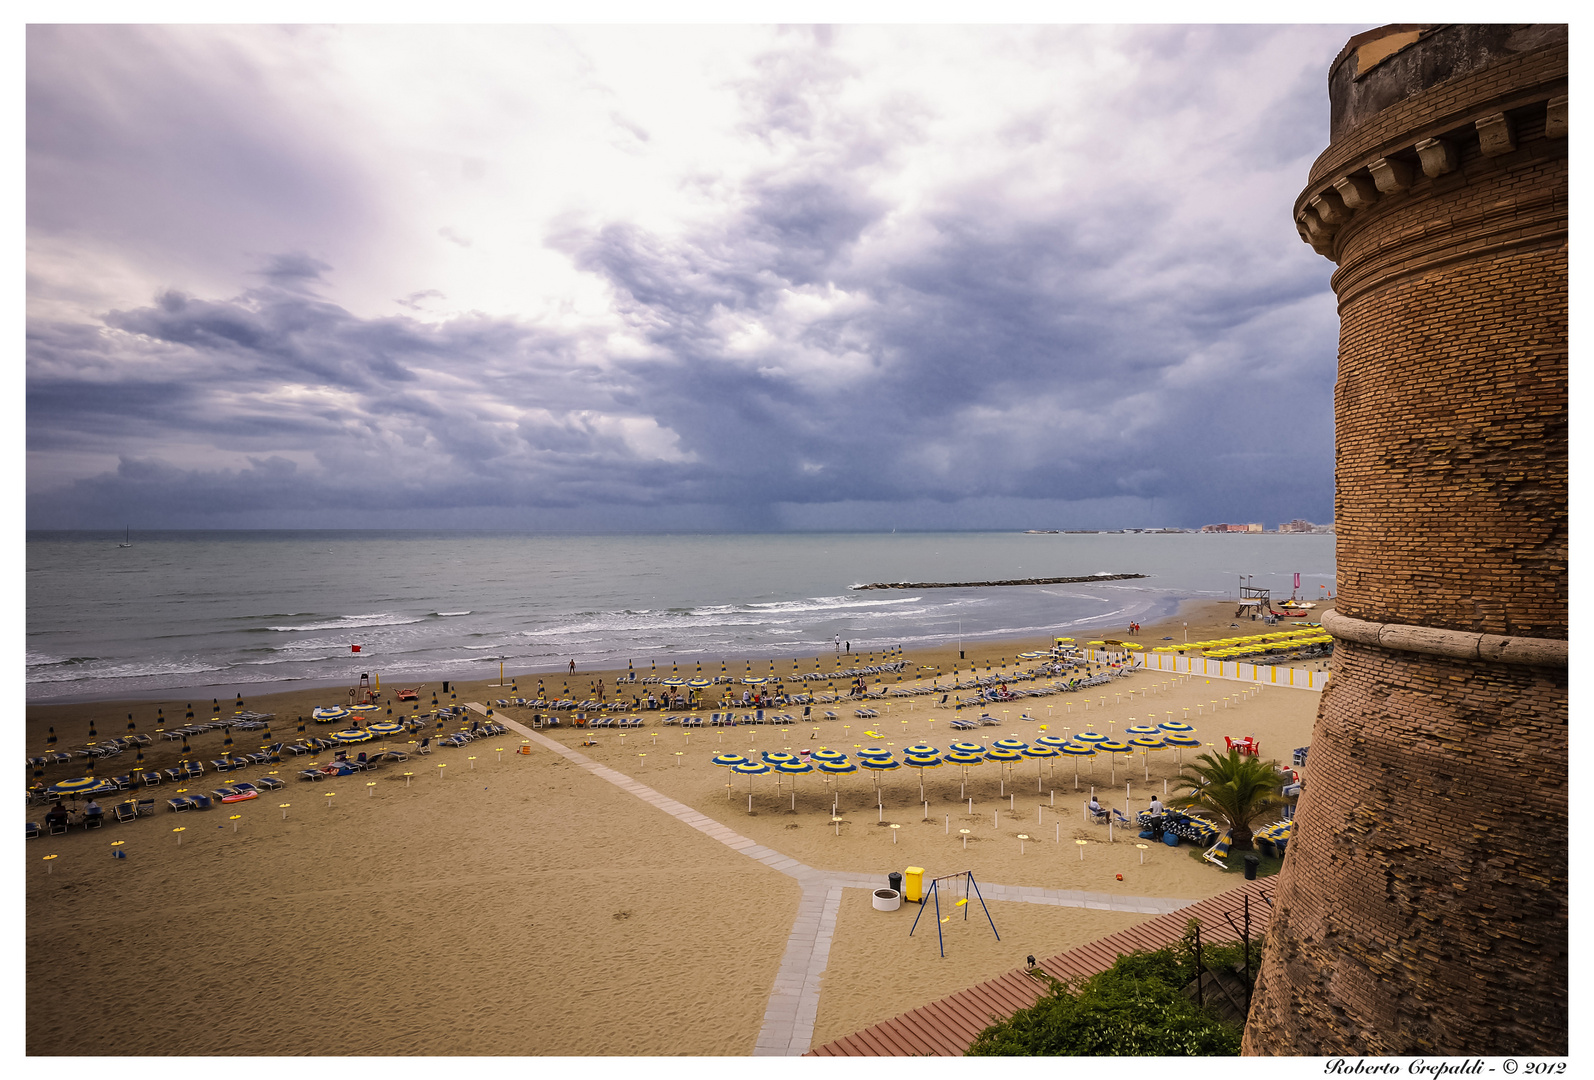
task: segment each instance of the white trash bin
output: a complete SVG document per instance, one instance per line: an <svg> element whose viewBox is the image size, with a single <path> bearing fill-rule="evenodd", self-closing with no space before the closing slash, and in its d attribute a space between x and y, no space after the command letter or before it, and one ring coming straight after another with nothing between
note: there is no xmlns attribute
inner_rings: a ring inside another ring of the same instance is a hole
<svg viewBox="0 0 1594 1080"><path fill-rule="evenodd" d="M893 911L899 909L901 902L901 895L897 890L886 888L875 890L873 894L873 906L876 910L885 911Z"/></svg>

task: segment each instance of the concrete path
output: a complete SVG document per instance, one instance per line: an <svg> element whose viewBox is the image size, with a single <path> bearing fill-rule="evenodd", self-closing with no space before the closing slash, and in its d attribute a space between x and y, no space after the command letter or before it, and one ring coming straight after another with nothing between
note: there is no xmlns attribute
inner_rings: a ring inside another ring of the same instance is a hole
<svg viewBox="0 0 1594 1080"><path fill-rule="evenodd" d="M511 719L495 714L494 719L532 741L729 847L799 881L803 893L754 1049L754 1056L794 1056L806 1053L811 1047L819 1000L821 980L826 967L844 888L877 889L887 884L878 876L818 870L741 835L708 816ZM982 883L977 886L985 899L1147 914L1164 914L1191 905L1197 901ZM484 715L488 708L472 701L464 706Z"/></svg>

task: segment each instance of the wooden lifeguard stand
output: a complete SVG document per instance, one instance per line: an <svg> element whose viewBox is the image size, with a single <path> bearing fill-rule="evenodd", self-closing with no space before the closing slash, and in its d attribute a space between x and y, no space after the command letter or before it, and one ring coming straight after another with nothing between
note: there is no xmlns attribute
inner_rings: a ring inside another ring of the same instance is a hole
<svg viewBox="0 0 1594 1080"><path fill-rule="evenodd" d="M932 878L927 895L920 903L921 908L908 935L912 936L923 913L926 901L933 901L935 905L937 930L941 958L945 957L944 938L941 929L943 920L940 915L939 900L939 882L958 880L963 882L963 897L955 902L954 907L963 907L966 922L970 895L978 899L997 940L1001 940L978 888L972 870Z"/></svg>
<svg viewBox="0 0 1594 1080"><path fill-rule="evenodd" d="M351 704L376 704L379 690L379 682L374 684L369 673L362 672L356 687L350 688L348 694Z"/></svg>

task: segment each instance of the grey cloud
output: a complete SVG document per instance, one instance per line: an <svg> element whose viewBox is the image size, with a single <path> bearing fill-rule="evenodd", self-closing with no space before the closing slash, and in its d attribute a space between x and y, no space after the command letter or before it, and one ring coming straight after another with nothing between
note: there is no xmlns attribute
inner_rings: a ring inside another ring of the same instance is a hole
<svg viewBox="0 0 1594 1080"><path fill-rule="evenodd" d="M437 524L439 515L470 507L482 525L609 528L953 527L1199 525L1208 520L1326 518L1332 510L1332 387L1336 327L1325 265L1296 240L1287 201L1322 137L1320 71L1287 74L1262 132L1236 127L1210 148L1186 141L1188 186L1173 172L1128 172L1088 200L999 198L977 182L950 181L909 240L882 247L875 236L896 211L871 179L925 138L914 103L889 102L875 115L844 115L832 98L857 73L832 56L822 35L794 35L737 88L750 132L793 141L789 163L742 178L730 209L684 233L655 233L627 220L563 225L547 242L609 287L619 321L647 347L640 356L607 352L602 330L561 329L477 314L435 322L358 316L323 298L337 272L305 254L273 257L256 286L223 301L170 290L148 305L107 313L101 326L37 321L29 325L29 444L34 450L103 456L103 474L30 492L30 524L115 523L133 513L298 524L335 509L359 510L370 524ZM1292 31L1241 27L1231 38L1186 28L1143 31L1138 48L1151 61L1197 54L1212 67L1264 61ZM1123 94L1123 120L1214 107L1218 92L1148 61L1146 98ZM1041 110L1012 119L1003 137L1045 146L1066 136L1066 119ZM169 433L180 431L235 456L203 467L173 464ZM1258 204L1222 205L1243 182L1264 193ZM414 311L439 292L421 288L400 303Z"/></svg>

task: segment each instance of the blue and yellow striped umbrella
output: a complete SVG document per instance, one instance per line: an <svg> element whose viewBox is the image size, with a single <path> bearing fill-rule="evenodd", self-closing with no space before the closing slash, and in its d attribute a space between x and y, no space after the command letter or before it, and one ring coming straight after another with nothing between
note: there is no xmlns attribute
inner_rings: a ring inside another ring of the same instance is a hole
<svg viewBox="0 0 1594 1080"><path fill-rule="evenodd" d="M1176 748L1177 763L1182 768L1182 748L1198 748L1202 745L1199 739L1186 735L1174 733L1164 736L1163 740L1165 744Z"/></svg>
<svg viewBox="0 0 1594 1080"><path fill-rule="evenodd" d="M712 757L712 764L722 767L730 768L747 763L748 759L742 755L733 753L722 753Z"/></svg>
<svg viewBox="0 0 1594 1080"><path fill-rule="evenodd" d="M1171 721L1158 724L1157 726L1161 731L1185 734L1193 733L1195 729L1192 725L1178 721Z"/></svg>
<svg viewBox="0 0 1594 1080"><path fill-rule="evenodd" d="M751 806L752 788L752 776L766 774L772 771L769 765L756 761L747 761L732 767L733 772L747 776L749 781L749 806Z"/></svg>
<svg viewBox="0 0 1594 1080"><path fill-rule="evenodd" d="M91 776L61 781L49 787L46 791L52 794L71 795L77 795L87 793L99 789L100 785L107 782Z"/></svg>
<svg viewBox="0 0 1594 1080"><path fill-rule="evenodd" d="M951 743L948 750L966 754L978 754L983 755L985 747L980 744L964 741Z"/></svg>
<svg viewBox="0 0 1594 1080"><path fill-rule="evenodd" d="M1110 757L1111 776L1114 784L1116 780L1116 755L1120 753L1132 753L1134 748L1127 743L1113 740L1109 740L1096 743L1097 751L1109 753Z"/></svg>
<svg viewBox="0 0 1594 1080"><path fill-rule="evenodd" d="M1096 744L1110 741L1109 737L1094 731L1086 731L1078 734L1073 737L1074 741L1083 743Z"/></svg>
<svg viewBox="0 0 1594 1080"><path fill-rule="evenodd" d="M333 741L345 744L355 744L369 741L375 737L368 731L356 729L348 729L332 733L330 737Z"/></svg>
<svg viewBox="0 0 1594 1080"><path fill-rule="evenodd" d="M1072 757L1075 761L1075 771L1076 787L1078 782L1077 761L1083 757L1089 757L1092 762L1092 771L1096 752L1093 744L1080 744L1070 742L1059 748L1059 754Z"/></svg>
<svg viewBox="0 0 1594 1080"><path fill-rule="evenodd" d="M847 755L842 752L822 747L818 750L813 752L810 756L815 762L844 762L848 760Z"/></svg>

